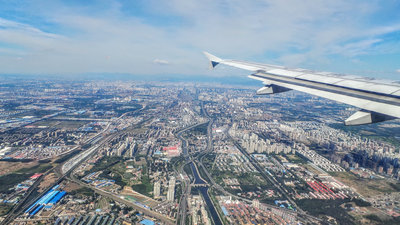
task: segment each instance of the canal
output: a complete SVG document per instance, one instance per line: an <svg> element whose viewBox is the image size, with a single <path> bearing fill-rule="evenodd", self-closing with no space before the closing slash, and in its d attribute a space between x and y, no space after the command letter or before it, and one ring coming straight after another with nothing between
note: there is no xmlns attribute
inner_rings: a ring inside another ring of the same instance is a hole
<svg viewBox="0 0 400 225"><path fill-rule="evenodd" d="M202 185L206 185L208 183L207 182L203 180L200 176L196 167L192 160L190 158L187 151L187 141L183 138L181 137L181 133L178 133L177 137L182 141L182 145L183 155L185 158L185 162L190 162L190 166L193 174L194 176L194 184ZM209 187L207 186L199 186L201 187L197 187L197 188L203 197L208 208L215 225L222 225L222 223L218 214L209 196L208 191Z"/></svg>
<svg viewBox="0 0 400 225"><path fill-rule="evenodd" d="M208 208L215 225L222 225L222 223L214 206L209 196L208 191L209 187L207 186L199 186L201 187L197 187L200 192L202 195ZM191 168L194 175L195 181L194 185L195 184L199 184L202 185L207 183L199 176L198 171L196 167L193 162L190 162Z"/></svg>

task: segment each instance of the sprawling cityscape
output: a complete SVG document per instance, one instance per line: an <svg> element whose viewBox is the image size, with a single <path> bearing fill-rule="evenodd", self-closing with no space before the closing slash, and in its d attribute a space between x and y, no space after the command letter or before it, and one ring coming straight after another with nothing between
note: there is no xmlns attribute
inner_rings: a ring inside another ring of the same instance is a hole
<svg viewBox="0 0 400 225"><path fill-rule="evenodd" d="M23 79L2 79L0 87L0 224L11 224L195 224L400 224L400 218L400 135L400 122L396 120L372 125L349 127L343 125L343 121L357 109L294 91L268 96L256 96L256 87L184 82L158 82L85 80L79 81L65 80Z"/></svg>

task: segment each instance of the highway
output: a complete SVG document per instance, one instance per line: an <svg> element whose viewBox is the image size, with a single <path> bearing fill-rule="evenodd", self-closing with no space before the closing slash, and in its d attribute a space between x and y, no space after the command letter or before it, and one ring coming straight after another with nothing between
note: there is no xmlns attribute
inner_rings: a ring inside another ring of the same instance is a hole
<svg viewBox="0 0 400 225"><path fill-rule="evenodd" d="M100 147L105 143L113 138L119 134L119 132L106 136L102 136L109 130L111 123L108 123L106 128L102 131L97 134L93 137L88 140L85 144L89 144L93 145L87 150L73 157L66 162L61 166L61 174L64 175L68 173L73 169L75 168L86 159L91 155L95 153L98 149Z"/></svg>

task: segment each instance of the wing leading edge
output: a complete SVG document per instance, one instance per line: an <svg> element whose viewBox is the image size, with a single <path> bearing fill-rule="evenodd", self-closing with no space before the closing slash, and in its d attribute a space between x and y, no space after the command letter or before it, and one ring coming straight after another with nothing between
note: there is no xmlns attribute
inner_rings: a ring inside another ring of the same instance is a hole
<svg viewBox="0 0 400 225"><path fill-rule="evenodd" d="M400 118L400 83L392 81L385 81L349 75L344 75L327 72L317 72L299 68L295 69L289 69L281 66L248 62L244 61L221 59L209 53L205 52L204 53L210 61L210 68L215 68L218 64L222 64L247 70L252 71L250 78L262 81L265 86L258 90L256 94L273 94L291 90L295 90L318 96L354 106L362 109L345 120L345 125L357 125L373 123Z"/></svg>

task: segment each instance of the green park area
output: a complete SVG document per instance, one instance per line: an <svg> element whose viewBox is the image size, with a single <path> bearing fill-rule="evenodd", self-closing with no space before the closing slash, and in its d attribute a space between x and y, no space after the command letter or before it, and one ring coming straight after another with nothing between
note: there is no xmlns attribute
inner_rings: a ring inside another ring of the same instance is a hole
<svg viewBox="0 0 400 225"><path fill-rule="evenodd" d="M139 165L133 161L125 161L120 157L104 157L98 161L94 167L85 174L87 174L98 171L102 171L101 177L104 178L114 180L116 184L122 187L127 186L131 186L133 190L145 195L150 196L150 194L153 190L153 185L150 180L148 170L147 163L141 163Z"/></svg>
<svg viewBox="0 0 400 225"><path fill-rule="evenodd" d="M202 158L202 162L204 166L205 166L208 171L212 171L211 170L216 158L216 154L214 153L210 153L206 155Z"/></svg>
<svg viewBox="0 0 400 225"><path fill-rule="evenodd" d="M140 193L151 197L150 192L154 191L153 190L153 185L150 181L150 179L147 171L143 171L142 174L142 176L139 184L136 184L132 185L132 189Z"/></svg>
<svg viewBox="0 0 400 225"><path fill-rule="evenodd" d="M69 193L71 195L78 195L87 196L91 197L89 196L94 196L95 194L95 192L91 189L87 187L81 187L81 188L74 190Z"/></svg>
<svg viewBox="0 0 400 225"><path fill-rule="evenodd" d="M349 201L348 199L343 200L339 199L333 200L308 199L307 199L297 200L296 204L303 210L314 216L321 218L328 224L330 223L335 224L356 224L353 217L349 215L345 208L341 207L341 205Z"/></svg>
<svg viewBox="0 0 400 225"><path fill-rule="evenodd" d="M297 155L289 154L286 155L283 156L289 161L287 162L298 164L305 164L309 161L304 158Z"/></svg>

